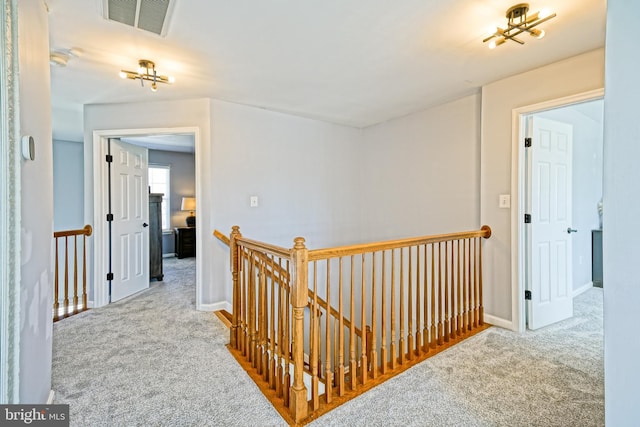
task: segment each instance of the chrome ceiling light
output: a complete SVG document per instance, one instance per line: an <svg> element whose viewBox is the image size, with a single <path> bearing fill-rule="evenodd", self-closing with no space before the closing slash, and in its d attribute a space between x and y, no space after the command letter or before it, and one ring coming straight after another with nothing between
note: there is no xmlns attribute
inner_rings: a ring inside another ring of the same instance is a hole
<svg viewBox="0 0 640 427"><path fill-rule="evenodd" d="M121 78L126 79L126 78L134 80L139 79L141 82L141 86L144 86L144 81L148 81L151 82L151 90L155 92L157 89L157 83L166 83L171 84L175 82L174 76L165 76L157 74L154 61L142 59L139 62L139 67L137 72L125 70L121 70L119 74Z"/></svg>
<svg viewBox="0 0 640 427"><path fill-rule="evenodd" d="M506 13L506 17L508 20L506 29L497 27L494 33L483 40L483 44L489 41L489 48L493 49L509 40L515 41L520 44L524 44L524 42L516 37L525 32L538 39L542 38L545 34L544 30L541 30L534 27L555 17L557 15L545 9L538 12L528 15L529 8L529 4L525 3L521 3L509 8Z"/></svg>

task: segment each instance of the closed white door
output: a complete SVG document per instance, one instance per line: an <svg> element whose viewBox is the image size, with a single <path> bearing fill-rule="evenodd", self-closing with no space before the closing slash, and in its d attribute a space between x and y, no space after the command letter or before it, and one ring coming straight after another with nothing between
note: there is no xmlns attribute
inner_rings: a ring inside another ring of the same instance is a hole
<svg viewBox="0 0 640 427"><path fill-rule="evenodd" d="M111 172L111 210L113 214L112 231L111 270L113 274L113 279L111 285L111 301L113 302L133 294L149 287L149 231L148 224L149 220L148 203L148 149L111 139L110 144L110 152L112 157Z"/></svg>
<svg viewBox="0 0 640 427"><path fill-rule="evenodd" d="M531 124L532 147L528 148L529 186L531 223L529 227L528 252L528 289L531 293L527 312L528 328L536 329L573 316L572 279L572 196L572 125L533 116Z"/></svg>

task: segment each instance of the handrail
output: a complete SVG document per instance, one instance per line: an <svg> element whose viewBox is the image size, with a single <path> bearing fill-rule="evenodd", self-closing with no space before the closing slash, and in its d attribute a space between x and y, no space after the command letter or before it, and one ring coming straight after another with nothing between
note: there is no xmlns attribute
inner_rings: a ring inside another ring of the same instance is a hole
<svg viewBox="0 0 640 427"><path fill-rule="evenodd" d="M55 238L71 236L76 236L80 235L91 236L92 234L92 229L91 225L86 224L82 229L67 230L61 231L55 231L53 235L54 237Z"/></svg>
<svg viewBox="0 0 640 427"><path fill-rule="evenodd" d="M308 260L312 261L359 254L373 252L396 249L408 246L413 246L437 243L454 240L460 240L478 237L489 238L491 235L491 228L485 224L479 231L469 231L418 237L363 244L352 245L330 248L317 249L308 251Z"/></svg>
<svg viewBox="0 0 640 427"><path fill-rule="evenodd" d="M215 231L214 229L213 235L217 238L223 243L228 246L230 245L230 239L225 235L216 229Z"/></svg>

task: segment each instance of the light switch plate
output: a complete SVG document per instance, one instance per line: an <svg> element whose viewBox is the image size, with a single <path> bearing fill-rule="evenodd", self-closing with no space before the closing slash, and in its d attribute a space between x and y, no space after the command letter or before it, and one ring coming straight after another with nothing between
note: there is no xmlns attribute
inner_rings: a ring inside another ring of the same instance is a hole
<svg viewBox="0 0 640 427"><path fill-rule="evenodd" d="M510 195L508 194L503 194L499 196L499 208L510 208Z"/></svg>
<svg viewBox="0 0 640 427"><path fill-rule="evenodd" d="M251 196L250 199L250 207L258 207L258 196Z"/></svg>

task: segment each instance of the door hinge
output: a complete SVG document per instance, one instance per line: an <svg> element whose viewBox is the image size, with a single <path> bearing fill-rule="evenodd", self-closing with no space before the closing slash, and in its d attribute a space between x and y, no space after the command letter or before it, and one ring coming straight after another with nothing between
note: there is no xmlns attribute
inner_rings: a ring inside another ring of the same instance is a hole
<svg viewBox="0 0 640 427"><path fill-rule="evenodd" d="M525 290L525 300L532 300L532 294L530 290Z"/></svg>
<svg viewBox="0 0 640 427"><path fill-rule="evenodd" d="M524 139L525 147L526 148L528 148L532 146L532 139L531 137L527 137Z"/></svg>
<svg viewBox="0 0 640 427"><path fill-rule="evenodd" d="M114 280L114 275L111 271L110 273L107 273L107 280L111 281Z"/></svg>
<svg viewBox="0 0 640 427"><path fill-rule="evenodd" d="M525 224L530 223L531 223L531 214L524 214L524 222Z"/></svg>
<svg viewBox="0 0 640 427"><path fill-rule="evenodd" d="M110 213L106 215L106 221L108 222L112 222L114 219L114 217L112 213Z"/></svg>
<svg viewBox="0 0 640 427"><path fill-rule="evenodd" d="M112 163L113 161L113 156L108 154L106 156L106 162L108 163Z"/></svg>

